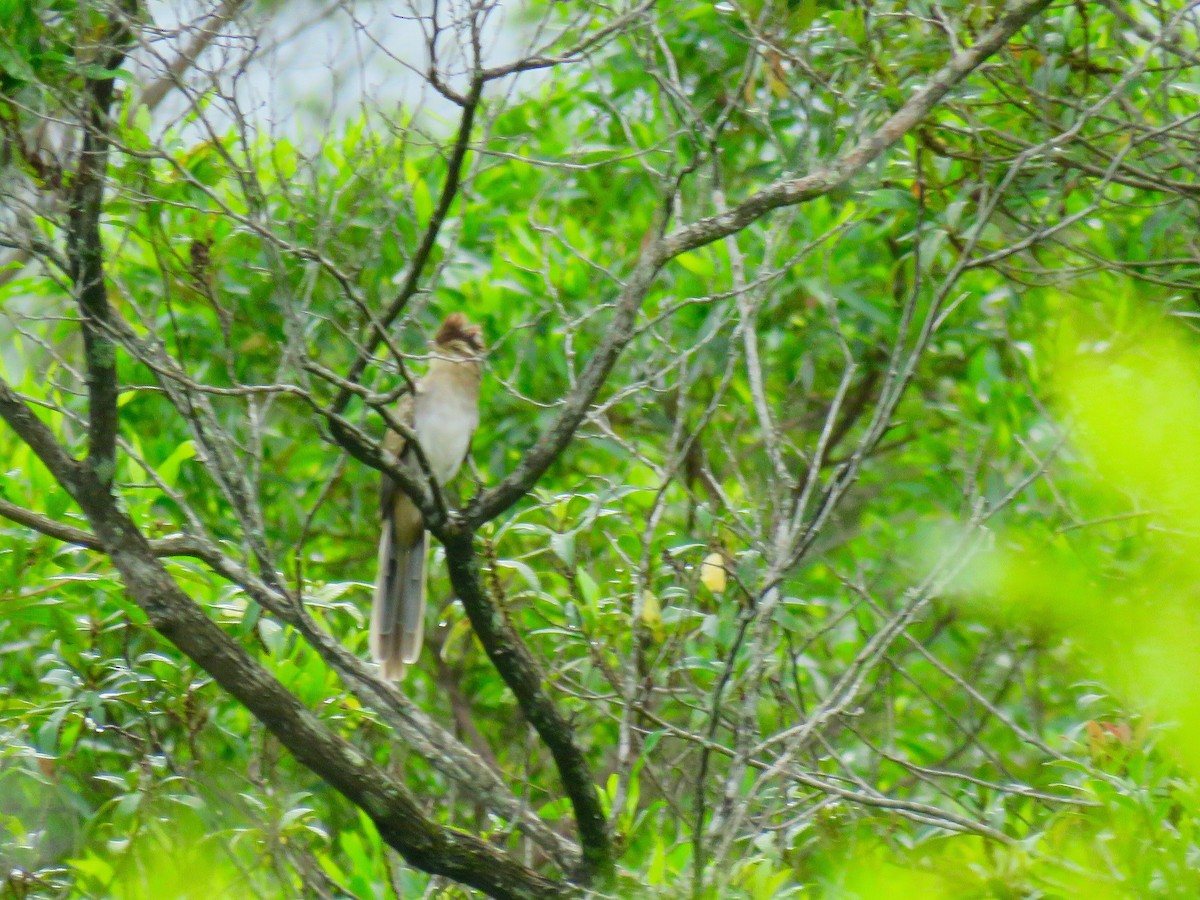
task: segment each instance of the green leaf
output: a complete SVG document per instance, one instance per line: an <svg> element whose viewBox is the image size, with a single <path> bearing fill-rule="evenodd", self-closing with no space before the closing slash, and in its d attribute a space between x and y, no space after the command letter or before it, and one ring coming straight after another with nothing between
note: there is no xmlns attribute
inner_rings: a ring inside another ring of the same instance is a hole
<svg viewBox="0 0 1200 900"><path fill-rule="evenodd" d="M195 442L189 439L180 443L167 459L158 466L157 471L162 480L170 487L176 487L180 468L184 461L192 459L196 456Z"/></svg>
<svg viewBox="0 0 1200 900"><path fill-rule="evenodd" d="M586 571L579 567L576 573L578 583L586 605L594 612L597 610L600 596L600 590L598 585Z"/></svg>
<svg viewBox="0 0 1200 900"><path fill-rule="evenodd" d="M258 620L258 628L261 639L272 655L278 657L283 655L285 645L286 635L282 626L271 619L264 617Z"/></svg>
<svg viewBox="0 0 1200 900"><path fill-rule="evenodd" d="M412 200L418 220L425 223L430 219L433 209L433 201L429 187L424 180L417 180L412 187Z"/></svg>

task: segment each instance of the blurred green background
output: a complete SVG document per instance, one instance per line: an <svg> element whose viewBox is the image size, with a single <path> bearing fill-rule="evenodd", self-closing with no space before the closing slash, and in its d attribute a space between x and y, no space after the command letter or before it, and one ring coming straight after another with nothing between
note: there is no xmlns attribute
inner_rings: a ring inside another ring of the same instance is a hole
<svg viewBox="0 0 1200 900"><path fill-rule="evenodd" d="M622 897L689 897L701 833L709 856L701 897L1185 897L1200 893L1200 691L1196 586L1200 578L1200 363L1193 331L1200 293L1194 116L1200 115L1197 34L1170 4L1055 4L850 187L774 215L670 263L651 290L632 341L581 432L531 495L480 533L490 587L546 668L548 688L575 725L603 787L622 849ZM461 187L419 293L394 332L400 350L417 355L444 313L460 309L482 325L490 345L482 424L459 493L500 480L547 425L606 330L620 285L661 215L664 184L680 183L668 230L737 202L784 173L809 171L879 124L946 61L947 31L966 44L992 20L994 4L747 3L666 4L574 65L486 91ZM0 897L465 897L463 890L404 866L351 805L288 756L262 726L152 630L103 558L0 519ZM195 382L218 387L293 384L325 403L337 392L303 363L345 372L364 313L388 303L442 191L455 111L362 100L364 109L288 135L286 108L261 116L201 78L197 102L151 116L128 85L103 216L111 301L140 337L159 343ZM375 556L377 476L330 444L307 403L284 392L210 397L215 416L244 452L276 568L345 646L363 657ZM511 828L403 745L294 632L195 560L172 559L178 583L329 725L404 778L432 815L544 864ZM550 761L474 639L434 551L429 644L403 690L425 710L489 753L519 796L565 834L572 820ZM150 368L122 354L120 487L127 508L151 538L203 528L240 559L244 532ZM7 269L0 290L0 374L31 398L73 453L87 450L79 326L61 273L42 257ZM95 7L20 3L0 11L5 133L19 135L64 112L91 62L80 53ZM0 428L0 497L64 523L86 524L27 448ZM772 464L746 339L752 329L781 460L800 486L817 459L804 527L824 518L775 584L777 527L796 498ZM505 8L510 33L589 34L612 17L538 5ZM1 180L10 199L51 188L9 144ZM911 381L892 413L874 423L895 360L912 363ZM842 689L850 699L804 741L781 738ZM860 468L831 511L816 501L850 459ZM50 242L62 241L63 216L41 210L32 227ZM397 384L393 361L381 353L367 380L380 391ZM755 608L770 588L779 593L759 640ZM913 613L879 653L867 652L907 608ZM383 425L368 408L347 413L375 436ZM712 825L726 792L741 814ZM3 227L27 227L13 200Z"/></svg>

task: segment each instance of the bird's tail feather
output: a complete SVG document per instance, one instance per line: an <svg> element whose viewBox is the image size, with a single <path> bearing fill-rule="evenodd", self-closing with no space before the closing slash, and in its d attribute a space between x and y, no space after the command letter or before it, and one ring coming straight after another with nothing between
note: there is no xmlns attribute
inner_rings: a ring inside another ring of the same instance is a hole
<svg viewBox="0 0 1200 900"><path fill-rule="evenodd" d="M397 572L401 585L400 614L397 631L401 661L405 664L412 664L417 661L423 640L423 625L426 603L425 580L425 564L428 552L428 533L422 529L416 541L408 550L404 568Z"/></svg>
<svg viewBox="0 0 1200 900"><path fill-rule="evenodd" d="M422 643L425 600L425 585L424 570L427 551L427 537L423 528L405 529L409 534L398 533L394 516L387 516L384 521L379 548L378 569L369 635L369 645L372 656L380 665L383 677L393 680L402 679L407 665L417 661Z"/></svg>

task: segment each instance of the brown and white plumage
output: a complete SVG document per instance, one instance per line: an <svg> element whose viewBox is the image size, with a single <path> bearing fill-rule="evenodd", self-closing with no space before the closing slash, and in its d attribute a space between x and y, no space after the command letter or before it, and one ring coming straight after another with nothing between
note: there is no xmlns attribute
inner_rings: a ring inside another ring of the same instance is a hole
<svg viewBox="0 0 1200 900"><path fill-rule="evenodd" d="M435 338L433 356L425 376L415 385L415 392L402 397L396 409L397 419L412 428L438 485L449 483L464 462L479 418L478 404L483 346L481 330L458 313L448 316ZM370 651L386 679L402 678L406 666L417 661L422 643L425 604L425 564L428 551L428 536L419 510L391 478L384 474L381 498L382 529L379 546L378 569L369 636ZM383 447L417 477L424 475L415 454L404 437L390 430Z"/></svg>

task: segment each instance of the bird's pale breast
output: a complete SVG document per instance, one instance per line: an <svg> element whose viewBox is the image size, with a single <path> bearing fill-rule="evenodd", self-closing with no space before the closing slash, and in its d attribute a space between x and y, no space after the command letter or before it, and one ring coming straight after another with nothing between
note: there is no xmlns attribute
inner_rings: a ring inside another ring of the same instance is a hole
<svg viewBox="0 0 1200 900"><path fill-rule="evenodd" d="M478 422L478 408L474 397L469 397L456 390L435 390L421 393L416 399L414 414L414 429L435 477L440 484L446 484L458 471L468 450L473 432Z"/></svg>

